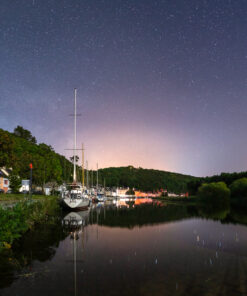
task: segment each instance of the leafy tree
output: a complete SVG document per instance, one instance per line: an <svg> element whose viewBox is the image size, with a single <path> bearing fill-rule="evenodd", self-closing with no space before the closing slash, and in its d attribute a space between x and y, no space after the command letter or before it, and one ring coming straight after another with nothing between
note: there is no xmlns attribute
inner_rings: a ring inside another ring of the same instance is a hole
<svg viewBox="0 0 247 296"><path fill-rule="evenodd" d="M1 128L0 130L0 167L3 166L11 166L13 162L14 157L13 148L14 144L12 139L9 133L4 131Z"/></svg>
<svg viewBox="0 0 247 296"><path fill-rule="evenodd" d="M30 175L29 163L33 163L33 184L43 186L47 182L53 180L60 184L63 181L70 181L71 178L72 166L71 162L63 156L55 153L53 148L43 143L36 145L30 141L30 134L25 135L22 137L13 133L12 134L0 129L0 166L12 167L17 175L18 175L23 179L29 179ZM21 130L19 127L17 131Z"/></svg>
<svg viewBox="0 0 247 296"><path fill-rule="evenodd" d="M202 179L193 179L195 180L190 180L192 181L188 182L187 187L189 194L190 195L196 195L199 187L200 187L203 181Z"/></svg>
<svg viewBox="0 0 247 296"><path fill-rule="evenodd" d="M31 132L18 125L14 130L14 135L15 135L24 139L30 142L35 144L37 143L36 138L32 136Z"/></svg>
<svg viewBox="0 0 247 296"><path fill-rule="evenodd" d="M75 162L77 163L79 160L79 158L76 154L75 156ZM74 158L74 156L70 157L70 159L73 164Z"/></svg>
<svg viewBox="0 0 247 296"><path fill-rule="evenodd" d="M21 186L21 180L19 176L15 173L13 173L15 172L11 173L10 178L9 177L10 184L9 186L13 193L18 193Z"/></svg>
<svg viewBox="0 0 247 296"><path fill-rule="evenodd" d="M233 198L238 199L247 199L247 178L242 178L235 181L230 185L231 195Z"/></svg>
<svg viewBox="0 0 247 296"><path fill-rule="evenodd" d="M231 173L222 173L219 175L215 175L210 177L200 178L195 178L189 182L188 183L188 188L190 195L194 195L198 190L202 183L222 182L226 183L227 186L229 186L235 181L242 178L247 178L247 172L245 171L246 172L235 173L237 172Z"/></svg>
<svg viewBox="0 0 247 296"><path fill-rule="evenodd" d="M207 205L212 206L215 208L217 207L219 208L228 206L230 202L230 191L229 189L224 182L215 182L207 184L206 183L201 185L198 191L198 195L201 201L207 203Z"/></svg>

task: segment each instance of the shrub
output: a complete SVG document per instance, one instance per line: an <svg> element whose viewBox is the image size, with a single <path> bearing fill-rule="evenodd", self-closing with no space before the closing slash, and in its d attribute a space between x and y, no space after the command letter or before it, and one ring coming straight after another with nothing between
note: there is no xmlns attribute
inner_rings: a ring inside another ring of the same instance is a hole
<svg viewBox="0 0 247 296"><path fill-rule="evenodd" d="M242 178L235 181L230 185L231 195L233 198L240 199L247 199L247 178Z"/></svg>
<svg viewBox="0 0 247 296"><path fill-rule="evenodd" d="M10 176L10 184L9 186L13 193L19 193L19 190L21 186L21 181L20 177L16 174L12 173Z"/></svg>
<svg viewBox="0 0 247 296"><path fill-rule="evenodd" d="M224 182L214 182L216 183L202 184L200 187L198 191L198 195L201 201L208 203L206 204L212 205L219 208L221 207L225 207L229 205L230 199L230 191Z"/></svg>
<svg viewBox="0 0 247 296"><path fill-rule="evenodd" d="M7 247L11 247L12 243L28 230L33 228L35 225L45 223L49 220L51 220L59 214L60 208L55 198L48 198L44 201L32 201L20 202L16 204L13 208L4 209L0 207L0 250Z"/></svg>

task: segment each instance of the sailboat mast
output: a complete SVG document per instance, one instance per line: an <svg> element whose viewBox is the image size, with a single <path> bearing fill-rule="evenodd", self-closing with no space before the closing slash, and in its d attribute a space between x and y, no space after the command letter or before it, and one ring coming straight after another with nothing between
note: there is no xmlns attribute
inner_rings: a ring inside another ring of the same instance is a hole
<svg viewBox="0 0 247 296"><path fill-rule="evenodd" d="M82 143L82 185L84 189L84 146Z"/></svg>
<svg viewBox="0 0 247 296"><path fill-rule="evenodd" d="M98 162L97 164L97 187L96 187L98 191Z"/></svg>
<svg viewBox="0 0 247 296"><path fill-rule="evenodd" d="M88 161L86 161L86 167L87 173L86 171L87 175L87 189L89 189L89 174L88 165Z"/></svg>
<svg viewBox="0 0 247 296"><path fill-rule="evenodd" d="M76 104L77 94L77 90L75 87L74 92L74 141L73 158L73 181L75 184L77 180L76 175L76 146L76 117L77 116L76 111Z"/></svg>

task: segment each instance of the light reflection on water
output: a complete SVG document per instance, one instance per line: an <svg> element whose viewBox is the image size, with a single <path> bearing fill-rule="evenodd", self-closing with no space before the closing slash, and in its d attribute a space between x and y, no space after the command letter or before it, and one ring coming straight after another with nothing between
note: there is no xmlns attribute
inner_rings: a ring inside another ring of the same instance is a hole
<svg viewBox="0 0 247 296"><path fill-rule="evenodd" d="M247 295L247 227L242 225L223 224L219 221L207 220L196 215L192 208L169 205L159 207L145 206L141 208L121 209L109 206L98 205L90 211L73 213L64 215L61 229L52 231L61 231L64 235L59 238L60 242L54 249L54 254L46 260L34 260L27 266L19 271L16 279L11 284L0 291L2 296L11 295L107 295Z"/></svg>

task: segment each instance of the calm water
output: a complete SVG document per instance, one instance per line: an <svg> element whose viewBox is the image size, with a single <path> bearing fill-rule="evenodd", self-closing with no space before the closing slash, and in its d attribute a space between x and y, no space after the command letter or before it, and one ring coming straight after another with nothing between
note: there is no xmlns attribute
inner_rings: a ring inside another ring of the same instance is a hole
<svg viewBox="0 0 247 296"><path fill-rule="evenodd" d="M59 223L44 225L27 234L14 248L12 252L0 257L0 296L52 295L150 295L247 295L247 227L244 225L247 221L245 214L229 210L213 213L209 214L198 208L163 204L163 205L146 205L117 208L116 205L99 205L89 211L74 213L64 213Z"/></svg>

